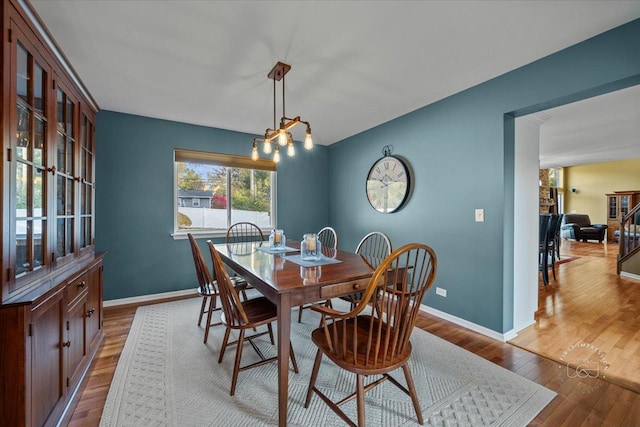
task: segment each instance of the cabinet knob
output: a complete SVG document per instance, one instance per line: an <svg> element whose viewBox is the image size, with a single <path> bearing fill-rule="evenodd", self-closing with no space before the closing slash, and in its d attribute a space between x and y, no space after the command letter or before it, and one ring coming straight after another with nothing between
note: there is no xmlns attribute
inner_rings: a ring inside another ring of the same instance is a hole
<svg viewBox="0 0 640 427"><path fill-rule="evenodd" d="M83 281L81 282L76 286L80 289L85 288L83 287L87 284L85 283L87 282Z"/></svg>
<svg viewBox="0 0 640 427"><path fill-rule="evenodd" d="M95 310L96 309L92 308L91 309L87 311L87 317L91 317L94 314Z"/></svg>
<svg viewBox="0 0 640 427"><path fill-rule="evenodd" d="M69 341L68 339L67 341L62 343L62 346L65 347L70 347L71 343L70 339Z"/></svg>

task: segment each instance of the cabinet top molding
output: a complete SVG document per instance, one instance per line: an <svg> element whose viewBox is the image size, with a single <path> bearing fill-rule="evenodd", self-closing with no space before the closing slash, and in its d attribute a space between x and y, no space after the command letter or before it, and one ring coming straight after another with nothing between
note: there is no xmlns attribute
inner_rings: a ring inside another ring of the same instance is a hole
<svg viewBox="0 0 640 427"><path fill-rule="evenodd" d="M14 0L20 7L31 22L51 52L60 63L69 76L82 93L94 111L99 111L99 107L96 101L92 96L64 54L55 41L52 36L31 5L27 0Z"/></svg>

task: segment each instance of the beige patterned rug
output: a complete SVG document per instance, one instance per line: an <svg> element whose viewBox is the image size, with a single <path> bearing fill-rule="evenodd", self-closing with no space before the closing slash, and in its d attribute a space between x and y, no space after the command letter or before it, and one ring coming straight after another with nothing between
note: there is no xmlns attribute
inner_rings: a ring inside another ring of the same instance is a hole
<svg viewBox="0 0 640 427"><path fill-rule="evenodd" d="M109 391L100 426L256 426L277 425L277 367L274 363L240 373L235 397L229 396L235 346L228 351L222 364L216 363L224 329L220 325L211 329L208 345L203 345L203 329L196 326L200 299L193 299L140 307L137 311ZM443 426L525 426L554 398L555 393L452 344L416 328L411 339L414 347L410 363L426 425ZM305 309L302 324L294 323L292 327L292 341L300 369L300 374L290 373L288 426L344 426L343 422L315 394L307 410L303 405L316 348L309 339L310 332L318 325L317 313ZM367 426L418 426L410 399L390 383L386 382L366 395ZM337 368L325 359L321 368L318 384L332 398L348 395L355 386L355 377ZM256 354L246 343L241 364L247 364ZM356 420L355 400L344 406L345 412ZM266 337L260 346L267 354L276 354ZM400 370L395 377L405 383Z"/></svg>

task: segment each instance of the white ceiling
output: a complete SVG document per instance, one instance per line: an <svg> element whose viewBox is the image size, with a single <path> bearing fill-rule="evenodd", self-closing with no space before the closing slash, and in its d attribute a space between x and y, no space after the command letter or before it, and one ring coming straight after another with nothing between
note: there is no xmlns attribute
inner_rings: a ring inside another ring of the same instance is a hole
<svg viewBox="0 0 640 427"><path fill-rule="evenodd" d="M333 1L270 1L30 0L101 109L258 134L273 125L273 82L265 76L278 60L293 66L286 78L287 116L299 115L311 123L315 142L328 145L370 128L640 17L640 1ZM302 139L303 129L294 132L295 139ZM559 142L550 145L559 151Z"/></svg>
<svg viewBox="0 0 640 427"><path fill-rule="evenodd" d="M635 158L640 158L640 85L537 113L544 121L540 127L540 164L542 168L567 166Z"/></svg>

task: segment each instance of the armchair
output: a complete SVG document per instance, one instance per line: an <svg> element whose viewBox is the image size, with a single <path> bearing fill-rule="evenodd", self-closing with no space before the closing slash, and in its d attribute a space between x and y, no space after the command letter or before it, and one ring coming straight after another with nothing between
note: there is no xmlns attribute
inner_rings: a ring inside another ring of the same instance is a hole
<svg viewBox="0 0 640 427"><path fill-rule="evenodd" d="M565 214L562 219L561 232L561 236L564 238L572 238L577 241L598 240L600 244L606 237L607 224L591 224L591 221L588 215L584 214Z"/></svg>

